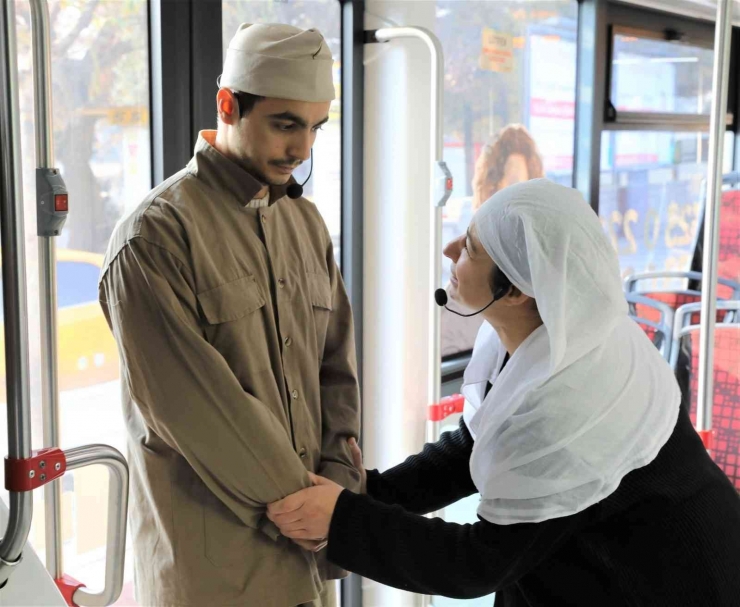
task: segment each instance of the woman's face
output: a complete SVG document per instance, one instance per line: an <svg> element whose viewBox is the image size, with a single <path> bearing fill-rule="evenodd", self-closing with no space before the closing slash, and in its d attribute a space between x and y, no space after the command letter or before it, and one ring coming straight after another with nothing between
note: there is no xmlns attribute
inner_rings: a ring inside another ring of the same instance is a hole
<svg viewBox="0 0 740 607"><path fill-rule="evenodd" d="M490 287L490 278L496 266L481 244L477 237L474 223L473 222L466 233L447 244L444 250L444 255L452 261L449 295L452 299L470 309L475 310L482 308L489 304L493 296Z"/></svg>

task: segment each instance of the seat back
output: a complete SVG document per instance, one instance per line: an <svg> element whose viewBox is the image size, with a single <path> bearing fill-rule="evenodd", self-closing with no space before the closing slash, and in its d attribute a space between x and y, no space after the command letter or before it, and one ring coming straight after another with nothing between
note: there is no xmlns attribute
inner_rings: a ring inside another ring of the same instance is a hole
<svg viewBox="0 0 740 607"><path fill-rule="evenodd" d="M719 245L718 274L720 278L728 279L740 283L740 190L734 189L723 192L721 202L719 230Z"/></svg>
<svg viewBox="0 0 740 607"><path fill-rule="evenodd" d="M674 341L672 335L674 320L674 312L669 306L661 302L648 298L636 293L626 293L630 316L644 331L666 360L670 360L670 349Z"/></svg>
<svg viewBox="0 0 740 607"><path fill-rule="evenodd" d="M715 432L711 452L714 460L725 473L736 488L740 491L740 324L734 323L716 324L714 356L714 381L711 428ZM700 339L701 332L698 326L690 325L679 332L680 347L690 355L689 405L692 422L696 425L697 421L698 383Z"/></svg>

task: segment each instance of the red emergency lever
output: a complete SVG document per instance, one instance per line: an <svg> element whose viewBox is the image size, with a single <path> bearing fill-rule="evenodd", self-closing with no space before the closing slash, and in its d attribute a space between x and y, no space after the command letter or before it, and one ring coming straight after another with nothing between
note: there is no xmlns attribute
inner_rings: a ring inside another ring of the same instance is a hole
<svg viewBox="0 0 740 607"><path fill-rule="evenodd" d="M437 403L429 405L428 410L428 420L434 422L441 421L452 415L462 413L464 408L465 399L463 395L457 394L443 398Z"/></svg>

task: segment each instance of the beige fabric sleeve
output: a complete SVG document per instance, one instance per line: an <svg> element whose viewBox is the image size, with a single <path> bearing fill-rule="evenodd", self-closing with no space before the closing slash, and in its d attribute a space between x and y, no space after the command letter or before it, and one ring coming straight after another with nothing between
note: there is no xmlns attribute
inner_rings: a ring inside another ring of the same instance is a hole
<svg viewBox="0 0 740 607"><path fill-rule="evenodd" d="M355 492L360 491L360 473L354 466L347 441L351 436L359 440L360 426L360 399L357 375L353 317L349 301L342 279L335 262L330 238L326 232L329 243L327 254L327 264L332 291L332 312L328 324L320 374L320 382L322 417L322 437L320 474Z"/></svg>
<svg viewBox="0 0 740 607"><path fill-rule="evenodd" d="M111 263L100 284L101 306L118 344L122 362L122 381L128 382L131 393L147 423L169 446L184 457L211 491L249 527L261 528L275 540L279 532L264 516L266 505L310 485L310 481L285 429L263 403L244 391L221 354L207 342L200 328L196 297L189 272L183 264L166 250L139 237L130 241Z"/></svg>

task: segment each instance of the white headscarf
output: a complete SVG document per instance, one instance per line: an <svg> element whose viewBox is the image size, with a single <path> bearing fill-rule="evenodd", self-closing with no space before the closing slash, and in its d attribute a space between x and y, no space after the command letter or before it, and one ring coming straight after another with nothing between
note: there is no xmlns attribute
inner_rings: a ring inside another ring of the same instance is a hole
<svg viewBox="0 0 740 607"><path fill-rule="evenodd" d="M541 521L577 513L613 493L626 474L651 462L673 432L680 404L680 391L671 370L642 330L630 319L622 288L617 257L596 216L577 191L541 178L504 188L484 204L473 219L478 238L488 254L518 289L535 299L543 324L521 344L499 375L506 352L490 323L482 326L464 380L463 392L466 397L464 418L475 440L471 461L471 475L482 497L478 513L488 521L499 524ZM485 400L484 393L487 381L493 385Z"/></svg>

